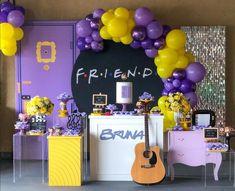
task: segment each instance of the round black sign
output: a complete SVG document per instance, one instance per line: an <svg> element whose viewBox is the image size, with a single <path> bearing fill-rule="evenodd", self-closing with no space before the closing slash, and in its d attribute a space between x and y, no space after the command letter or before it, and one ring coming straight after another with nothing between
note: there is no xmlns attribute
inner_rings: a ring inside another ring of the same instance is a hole
<svg viewBox="0 0 235 191"><path fill-rule="evenodd" d="M145 91L151 94L155 97L155 103L152 105L156 105L158 99L161 95L161 92L163 88L163 84L161 78L157 75L156 68L154 64L154 59L147 57L143 49L134 49L129 46L111 41L104 41L104 50L101 52L85 51L80 54L76 61L73 68L71 81L73 97L80 111L83 112L91 113L93 108L92 101L92 95L101 93L108 95L108 104L116 104L116 82L122 82L121 75L126 72L127 77L127 81L133 82L133 103L127 106L127 110L133 110L138 99ZM121 109L121 105L117 105Z"/></svg>

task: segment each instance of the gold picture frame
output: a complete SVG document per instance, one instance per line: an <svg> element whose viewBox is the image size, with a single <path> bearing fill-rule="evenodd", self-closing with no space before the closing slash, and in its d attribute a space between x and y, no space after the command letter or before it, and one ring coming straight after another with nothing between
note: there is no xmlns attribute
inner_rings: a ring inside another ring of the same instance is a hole
<svg viewBox="0 0 235 191"><path fill-rule="evenodd" d="M96 106L103 106L107 105L107 94L103 94L99 93L100 94L93 94L92 99L92 104Z"/></svg>

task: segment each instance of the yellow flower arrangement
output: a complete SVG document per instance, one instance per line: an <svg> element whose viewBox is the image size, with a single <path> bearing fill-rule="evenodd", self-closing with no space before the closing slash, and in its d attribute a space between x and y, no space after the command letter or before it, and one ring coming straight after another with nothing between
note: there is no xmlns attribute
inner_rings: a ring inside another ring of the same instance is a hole
<svg viewBox="0 0 235 191"><path fill-rule="evenodd" d="M185 115L190 111L191 107L187 99L182 93L178 92L174 93L170 93L167 98L165 102L165 107L169 110L175 112L179 112L183 114L184 115Z"/></svg>
<svg viewBox="0 0 235 191"><path fill-rule="evenodd" d="M27 112L27 114L32 115L44 114L45 115L51 115L54 107L54 104L46 97L42 97L37 96L33 97L30 101L31 102L28 102L26 106Z"/></svg>

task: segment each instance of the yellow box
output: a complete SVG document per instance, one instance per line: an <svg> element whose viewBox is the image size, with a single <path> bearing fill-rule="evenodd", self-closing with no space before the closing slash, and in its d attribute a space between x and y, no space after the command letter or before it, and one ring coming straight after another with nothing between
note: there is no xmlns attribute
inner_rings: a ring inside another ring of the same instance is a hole
<svg viewBox="0 0 235 191"><path fill-rule="evenodd" d="M81 186L82 182L82 176L83 142L83 137L81 136L48 136L48 171L49 183L48 181L49 186Z"/></svg>

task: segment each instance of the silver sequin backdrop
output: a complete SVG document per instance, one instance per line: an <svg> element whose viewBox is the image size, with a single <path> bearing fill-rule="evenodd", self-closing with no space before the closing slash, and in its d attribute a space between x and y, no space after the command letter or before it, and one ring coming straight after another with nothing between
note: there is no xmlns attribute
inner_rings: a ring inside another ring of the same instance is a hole
<svg viewBox="0 0 235 191"><path fill-rule="evenodd" d="M198 83L196 92L198 96L198 104L196 109L210 109L216 112L216 124L225 125L225 80L225 45L226 41L225 32L225 26L189 26L184 26L180 28L187 33L187 40L186 49L191 52L196 57L196 61L201 62L205 67L207 72L206 76L202 82Z"/></svg>

